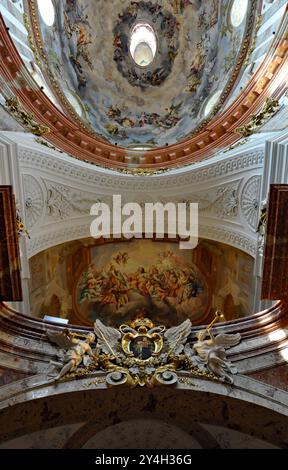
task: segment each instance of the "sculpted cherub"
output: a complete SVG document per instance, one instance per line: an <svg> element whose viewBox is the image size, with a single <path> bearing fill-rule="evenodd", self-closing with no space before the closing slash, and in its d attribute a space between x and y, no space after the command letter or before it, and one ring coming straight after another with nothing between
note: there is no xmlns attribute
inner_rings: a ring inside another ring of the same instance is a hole
<svg viewBox="0 0 288 470"><path fill-rule="evenodd" d="M50 341L56 344L61 348L58 353L59 361L51 361L50 364L60 369L57 375L53 378L56 382L58 380L69 372L74 372L82 362L85 367L89 364L90 360L94 355L90 345L95 341L95 335L92 333L88 333L87 335L83 335L84 340L79 338L79 335L68 330L64 330L63 332L58 332L48 331L47 335Z"/></svg>

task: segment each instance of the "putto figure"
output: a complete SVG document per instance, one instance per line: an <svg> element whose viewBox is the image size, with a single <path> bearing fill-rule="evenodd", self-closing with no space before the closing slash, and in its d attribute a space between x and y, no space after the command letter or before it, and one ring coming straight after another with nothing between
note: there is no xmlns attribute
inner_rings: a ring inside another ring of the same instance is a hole
<svg viewBox="0 0 288 470"><path fill-rule="evenodd" d="M93 333L89 333L85 336L83 335L84 340L79 338L79 335L65 329L62 333L49 331L48 330L47 335L50 341L56 344L61 348L58 353L59 361L51 361L50 364L60 369L57 375L52 379L56 381L58 380L69 372L73 372L77 370L78 367L82 362L84 366L88 366L91 361L90 357L93 357L93 352L90 345L95 341L95 336Z"/></svg>

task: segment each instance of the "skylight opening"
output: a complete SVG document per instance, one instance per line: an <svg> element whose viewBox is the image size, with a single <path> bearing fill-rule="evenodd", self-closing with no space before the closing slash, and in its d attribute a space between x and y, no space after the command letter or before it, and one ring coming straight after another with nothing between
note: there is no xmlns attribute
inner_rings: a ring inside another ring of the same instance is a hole
<svg viewBox="0 0 288 470"><path fill-rule="evenodd" d="M83 116L83 110L76 96L68 90L65 88L63 88L63 91L68 101L76 113L81 117Z"/></svg>
<svg viewBox="0 0 288 470"><path fill-rule="evenodd" d="M248 0L234 0L231 10L230 17L232 26L236 28L240 26L244 20L245 17L247 12L248 6Z"/></svg>
<svg viewBox="0 0 288 470"><path fill-rule="evenodd" d="M42 88L47 97L57 106L57 102L51 90L41 76L36 72L32 72L31 74L34 79L40 88Z"/></svg>
<svg viewBox="0 0 288 470"><path fill-rule="evenodd" d="M138 66L145 67L149 65L154 59L156 53L157 47L157 41L155 33L152 27L147 23L137 23L132 30L130 40L130 52L133 59Z"/></svg>
<svg viewBox="0 0 288 470"><path fill-rule="evenodd" d="M53 26L55 19L55 9L52 0L37 0L39 12L42 19L45 24L50 27Z"/></svg>
<svg viewBox="0 0 288 470"><path fill-rule="evenodd" d="M131 150L140 151L146 151L150 150L154 148L154 146L150 144L140 144L135 146L131 146Z"/></svg>
<svg viewBox="0 0 288 470"><path fill-rule="evenodd" d="M204 115L205 117L209 115L218 102L220 97L222 93L222 90L219 90L213 94L209 100L208 100L204 110Z"/></svg>

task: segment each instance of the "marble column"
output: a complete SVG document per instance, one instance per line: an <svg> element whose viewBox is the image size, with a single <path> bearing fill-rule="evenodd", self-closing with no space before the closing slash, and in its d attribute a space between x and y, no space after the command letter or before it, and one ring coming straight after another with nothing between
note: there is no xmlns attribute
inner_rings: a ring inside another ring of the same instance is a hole
<svg viewBox="0 0 288 470"><path fill-rule="evenodd" d="M261 201L268 199L270 187L271 184L288 184L288 131L280 132L266 140L265 149L265 153L263 173L261 193ZM272 302L268 300L259 301L261 295L263 264L263 259L264 243L261 235L259 235L258 244L258 248L255 263L255 267L256 287L254 311L265 309L270 307Z"/></svg>
<svg viewBox="0 0 288 470"><path fill-rule="evenodd" d="M0 132L0 185L11 185L13 188L13 192L15 196L16 205L20 212L22 218L25 224L25 204L23 186L19 168L18 153L18 146L13 137L13 135L8 132ZM23 297L23 302L11 302L10 304L12 308L24 314L30 314L29 287L29 281L30 277L29 264L27 253L26 241L25 237L20 237L20 244L21 274Z"/></svg>

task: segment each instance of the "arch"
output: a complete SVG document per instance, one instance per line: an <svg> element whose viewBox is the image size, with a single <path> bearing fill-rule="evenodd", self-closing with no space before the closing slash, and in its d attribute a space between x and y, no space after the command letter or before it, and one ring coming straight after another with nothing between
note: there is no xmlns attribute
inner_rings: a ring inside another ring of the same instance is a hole
<svg viewBox="0 0 288 470"><path fill-rule="evenodd" d="M237 387L238 397L242 395L244 399L236 398L235 390L221 384L191 379L199 391L180 388L130 389L85 389L85 383L78 380L77 384L78 390L73 390L74 382L62 383L54 386L64 391L54 395L44 396L7 407L0 412L0 442L4 442L35 431L64 425L80 423L88 423L72 436L68 441L65 447L73 448L83 446L92 435L102 431L108 427L124 421L139 419L158 420L177 427L201 441L202 445L214 447L213 441L205 434L199 435L199 423L223 427L244 433L283 448L288 448L287 431L287 416L279 411L280 407L276 400L268 397L274 389L259 382L243 377L246 381L250 381L253 386L264 387L266 392L265 406L261 400L247 401L244 390L240 391L244 384L242 379L242 387ZM36 396L28 392L25 398Z"/></svg>
<svg viewBox="0 0 288 470"><path fill-rule="evenodd" d="M188 434L185 429L175 426L173 420L169 421L165 419L165 422L154 419L150 420L145 419L138 420L138 425L135 430L137 433L137 428L141 422L141 424L149 423L151 427L158 431L162 428L162 432L165 427L170 430L170 433L174 431L178 434L180 433L184 439L190 436L192 440L202 448L206 448L215 449L220 447L216 440L206 429L196 422L192 425ZM111 425L99 431L99 427L92 422L87 423L79 428L74 434L72 434L63 447L66 449L76 449L84 447L88 448L89 442L104 433L109 435L109 432L112 433L126 426L128 427L137 422L135 419L131 420L122 421L119 423Z"/></svg>

